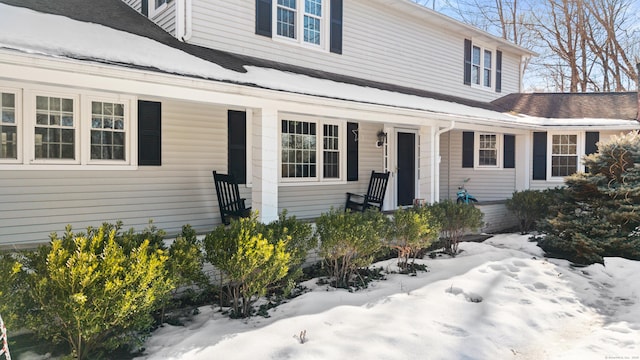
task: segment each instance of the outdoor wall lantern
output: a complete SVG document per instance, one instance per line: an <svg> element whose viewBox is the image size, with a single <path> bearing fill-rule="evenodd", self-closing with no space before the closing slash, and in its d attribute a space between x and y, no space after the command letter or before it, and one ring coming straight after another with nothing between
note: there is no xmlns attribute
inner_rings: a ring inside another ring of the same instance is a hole
<svg viewBox="0 0 640 360"><path fill-rule="evenodd" d="M387 137L387 132L386 134L383 130L379 130L377 133L377 138L376 147L381 147L386 143Z"/></svg>

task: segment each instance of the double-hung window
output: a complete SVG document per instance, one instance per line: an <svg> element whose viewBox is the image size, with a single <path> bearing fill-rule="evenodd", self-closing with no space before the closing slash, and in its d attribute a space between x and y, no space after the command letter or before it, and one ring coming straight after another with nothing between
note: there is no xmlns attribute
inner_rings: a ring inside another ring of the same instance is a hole
<svg viewBox="0 0 640 360"><path fill-rule="evenodd" d="M475 164L475 168L497 168L502 166L502 136L495 133L482 133L476 132L474 141L475 145L475 153L477 154Z"/></svg>
<svg viewBox="0 0 640 360"><path fill-rule="evenodd" d="M52 169L70 168L102 169L131 168L135 166L136 150L134 140L137 136L136 127L132 125L132 117L135 112L135 98L129 96L100 93L89 94L72 92L52 87L11 90L7 88L0 89L0 166L10 166L17 169L37 168Z"/></svg>
<svg viewBox="0 0 640 360"><path fill-rule="evenodd" d="M478 85L482 85L483 87L490 88L492 87L492 51L473 45L472 50L472 60L471 79L473 84Z"/></svg>
<svg viewBox="0 0 640 360"><path fill-rule="evenodd" d="M69 160L73 161L77 159L77 113L74 104L78 101L72 97L62 96L52 96L38 95L36 98L36 106L34 132L34 145L33 152L35 160L43 160L64 161Z"/></svg>
<svg viewBox="0 0 640 360"><path fill-rule="evenodd" d="M328 26L326 12L325 0L278 0L274 2L274 11L276 15L273 20L274 21L275 33L279 38L293 40L299 43L314 46L325 47Z"/></svg>
<svg viewBox="0 0 640 360"><path fill-rule="evenodd" d="M502 52L499 50L487 48L480 44L475 43L468 39L464 40L464 71L463 84L489 90L494 90L497 92L502 92Z"/></svg>
<svg viewBox="0 0 640 360"><path fill-rule="evenodd" d="M0 91L0 161L17 161L19 158L19 146L21 146L19 139L19 122L18 124L19 115L17 106L18 102L18 94L15 92L10 92Z"/></svg>
<svg viewBox="0 0 640 360"><path fill-rule="evenodd" d="M341 125L327 122L283 119L281 123L281 177L285 182L298 181L340 181L343 177L345 161L343 159L344 155L343 146L344 138Z"/></svg>
<svg viewBox="0 0 640 360"><path fill-rule="evenodd" d="M555 135L555 134L551 136L551 177L561 177L568 176L578 171L578 136L575 134L561 134Z"/></svg>

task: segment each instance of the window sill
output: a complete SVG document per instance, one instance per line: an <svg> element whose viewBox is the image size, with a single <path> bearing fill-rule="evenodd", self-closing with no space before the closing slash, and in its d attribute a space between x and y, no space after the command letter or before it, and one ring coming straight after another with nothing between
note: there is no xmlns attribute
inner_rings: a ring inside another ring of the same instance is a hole
<svg viewBox="0 0 640 360"><path fill-rule="evenodd" d="M291 181L285 181L279 180L278 186L286 187L305 186L324 186L339 185L343 185L347 184L347 180L329 181L295 181L297 182Z"/></svg>

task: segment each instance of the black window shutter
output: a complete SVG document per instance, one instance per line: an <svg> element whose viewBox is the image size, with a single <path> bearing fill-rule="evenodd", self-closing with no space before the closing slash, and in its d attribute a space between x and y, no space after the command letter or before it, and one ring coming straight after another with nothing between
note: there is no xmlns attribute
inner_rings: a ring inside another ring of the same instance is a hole
<svg viewBox="0 0 640 360"><path fill-rule="evenodd" d="M503 153L504 155L504 168L515 168L515 135L504 135Z"/></svg>
<svg viewBox="0 0 640 360"><path fill-rule="evenodd" d="M547 166L547 132L533 132L533 180L546 180Z"/></svg>
<svg viewBox="0 0 640 360"><path fill-rule="evenodd" d="M246 184L246 116L246 112L229 110L228 113L228 149L227 153L228 169L229 174L233 174L238 183Z"/></svg>
<svg viewBox="0 0 640 360"><path fill-rule="evenodd" d="M472 53L471 55L472 49L471 40L465 38L464 43L464 84L466 85L470 85L471 83L471 59Z"/></svg>
<svg viewBox="0 0 640 360"><path fill-rule="evenodd" d="M148 17L148 0L142 0L141 3L141 11L143 15Z"/></svg>
<svg viewBox="0 0 640 360"><path fill-rule="evenodd" d="M474 168L474 132L463 132L462 145L462 168Z"/></svg>
<svg viewBox="0 0 640 360"><path fill-rule="evenodd" d="M149 101L138 101L138 165L145 166L161 166L161 103Z"/></svg>
<svg viewBox="0 0 640 360"><path fill-rule="evenodd" d="M347 181L358 181L358 144L359 136L358 123L347 122Z"/></svg>
<svg viewBox="0 0 640 360"><path fill-rule="evenodd" d="M501 87L502 67L502 51L498 50L496 52L496 74L495 87L495 91L499 93L501 92Z"/></svg>
<svg viewBox="0 0 640 360"><path fill-rule="evenodd" d="M599 132L586 132L585 139L585 154L588 155L592 154L597 152L598 149L596 144L599 140Z"/></svg>
<svg viewBox="0 0 640 360"><path fill-rule="evenodd" d="M270 37L272 36L272 0L256 0L256 16L255 33L259 35Z"/></svg>
<svg viewBox="0 0 640 360"><path fill-rule="evenodd" d="M331 0L330 7L330 52L340 54L342 54L343 23L343 0Z"/></svg>
<svg viewBox="0 0 640 360"><path fill-rule="evenodd" d="M596 145L599 140L599 132L586 132L585 137L585 154L588 155L596 153L598 150L597 145ZM590 168L586 167L584 172L588 173L590 172Z"/></svg>

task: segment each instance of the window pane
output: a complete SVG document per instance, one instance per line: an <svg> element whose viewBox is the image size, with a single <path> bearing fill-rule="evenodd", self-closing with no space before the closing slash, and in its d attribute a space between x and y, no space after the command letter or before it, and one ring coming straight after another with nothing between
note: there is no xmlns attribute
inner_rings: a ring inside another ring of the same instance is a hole
<svg viewBox="0 0 640 360"><path fill-rule="evenodd" d="M0 158L7 159L17 159L17 126L0 125Z"/></svg>
<svg viewBox="0 0 640 360"><path fill-rule="evenodd" d="M279 6L277 10L277 33L278 35L294 39L296 38L295 29L295 14L296 14L294 10L287 9Z"/></svg>
<svg viewBox="0 0 640 360"><path fill-rule="evenodd" d="M15 95L11 93L2 93L1 101L0 106L4 108L15 108Z"/></svg>

